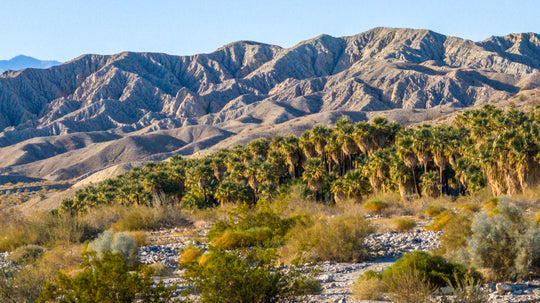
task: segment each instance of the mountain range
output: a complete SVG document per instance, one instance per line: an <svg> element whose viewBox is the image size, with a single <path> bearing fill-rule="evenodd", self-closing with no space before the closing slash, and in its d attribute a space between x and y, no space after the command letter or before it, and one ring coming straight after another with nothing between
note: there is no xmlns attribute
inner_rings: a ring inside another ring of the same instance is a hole
<svg viewBox="0 0 540 303"><path fill-rule="evenodd" d="M49 60L51 61L46 61L40 60L32 57L21 55L19 55L9 60L0 60L0 74L7 70L19 70L29 68L36 68L43 69L62 64L61 62L57 61Z"/></svg>
<svg viewBox="0 0 540 303"><path fill-rule="evenodd" d="M191 155L243 143L260 136L296 134L318 123L331 124L341 115L349 115L355 122L377 116L384 116L404 124L414 123L472 106L497 102L536 90L540 85L540 35L532 33L511 34L478 42L442 35L429 30L377 28L346 38L322 35L287 48L249 41L231 43L211 53L191 56L176 56L159 53L140 53L128 52L112 55L84 55L63 64L45 69L30 69L4 72L0 77L0 166L3 173L50 180L64 180L83 177L108 167L116 167L133 162L164 159L174 154Z"/></svg>

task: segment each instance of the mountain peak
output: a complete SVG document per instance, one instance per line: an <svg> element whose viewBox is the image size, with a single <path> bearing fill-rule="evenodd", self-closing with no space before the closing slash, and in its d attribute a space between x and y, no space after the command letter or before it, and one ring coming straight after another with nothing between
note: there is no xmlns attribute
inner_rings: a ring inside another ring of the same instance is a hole
<svg viewBox="0 0 540 303"><path fill-rule="evenodd" d="M0 60L0 74L6 70L19 70L29 68L38 68L43 69L62 64L61 62L52 60L41 60L28 56L20 54L8 60Z"/></svg>

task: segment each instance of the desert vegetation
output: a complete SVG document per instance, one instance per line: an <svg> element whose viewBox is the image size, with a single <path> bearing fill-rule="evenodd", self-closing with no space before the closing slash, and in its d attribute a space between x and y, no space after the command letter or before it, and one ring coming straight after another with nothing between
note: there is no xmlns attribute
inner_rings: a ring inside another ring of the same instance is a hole
<svg viewBox="0 0 540 303"><path fill-rule="evenodd" d="M351 288L356 298L371 299L388 298L397 302L419 302L449 286L454 294L472 302L485 302L485 295L479 286L486 281L516 281L540 276L540 207L538 203L540 124L540 106L527 113L486 107L458 115L451 125L423 125L407 128L381 118L355 124L347 117L340 118L334 128L317 126L298 137L294 136L257 139L244 146L219 151L200 158L173 157L167 161L147 164L78 191L75 196L64 200L58 209L30 214L6 207L0 214L0 252L8 252L9 265L0 271L0 292L11 302L77 302L108 294L98 299L106 303L112 295L127 302L168 302L177 287L157 283L162 277L177 277L189 284L180 298L195 296L204 302L279 302L320 291L315 269L309 265L327 262L360 262L372 259L374 255L365 241L372 233L389 231L403 233L425 230L440 232L441 247L428 253L419 251L407 254L385 270L365 272ZM162 230L182 227L194 233L202 221L207 225L204 235L178 252L178 272L161 262L148 267L139 263L137 248L147 244L147 236Z"/></svg>
<svg viewBox="0 0 540 303"><path fill-rule="evenodd" d="M317 126L298 137L293 136L256 139L247 145L218 151L202 158L190 158L172 157L169 162L151 163L80 191L72 198L63 201L60 211L74 213L102 205L153 205L156 195L168 196L161 204L181 203L185 206L204 208L226 203L245 203L254 204L259 200L272 200L292 185L299 184L304 188L304 195L323 203L339 203L347 199L360 201L369 195L392 191L398 192L403 200L412 200L422 197L461 196L476 192L487 186L495 196L517 194L538 183L540 166L536 158L539 146L540 107L536 107L529 114L514 110L503 111L488 105L481 109L468 111L456 117L452 125L423 125L413 128L405 128L381 118L376 118L371 122L354 123L347 117L340 118L334 128ZM380 212L385 205L370 200L368 208L374 212Z"/></svg>

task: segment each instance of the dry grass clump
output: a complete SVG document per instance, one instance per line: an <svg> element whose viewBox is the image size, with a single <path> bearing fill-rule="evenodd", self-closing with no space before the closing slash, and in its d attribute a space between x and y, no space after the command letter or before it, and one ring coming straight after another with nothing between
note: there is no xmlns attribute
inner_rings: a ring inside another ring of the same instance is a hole
<svg viewBox="0 0 540 303"><path fill-rule="evenodd" d="M433 221L430 225L425 228L428 230L437 231L441 231L455 215L453 212L449 211L444 211L436 217L435 217Z"/></svg>
<svg viewBox="0 0 540 303"><path fill-rule="evenodd" d="M31 244L32 245L27 245L19 247L12 252L9 256L9 260L15 263L20 264L28 264L33 263L39 259L45 252L45 248L40 246Z"/></svg>
<svg viewBox="0 0 540 303"><path fill-rule="evenodd" d="M459 209L462 211L471 213L475 213L479 211L481 209L478 204L472 203L468 202L470 203L464 203L459 206Z"/></svg>
<svg viewBox="0 0 540 303"><path fill-rule="evenodd" d="M491 197L482 203L482 210L487 211L491 211L497 207L499 202L499 198L495 197Z"/></svg>
<svg viewBox="0 0 540 303"><path fill-rule="evenodd" d="M402 217L400 218L396 218L392 221L394 226L394 229L399 232L405 232L410 230L414 228L417 224L415 220L411 218L406 217Z"/></svg>
<svg viewBox="0 0 540 303"><path fill-rule="evenodd" d="M387 288L384 282L380 279L368 278L361 276L352 286L353 297L358 300L383 300L384 298L383 294L386 292Z"/></svg>
<svg viewBox="0 0 540 303"><path fill-rule="evenodd" d="M50 213L35 213L29 216L25 216L15 210L11 210L0 213L0 251L11 251L21 246L33 244L48 247L52 247L58 245L68 245L81 242L89 238L94 232L77 217L66 216Z"/></svg>
<svg viewBox="0 0 540 303"><path fill-rule="evenodd" d="M463 281L472 281L478 284L481 279L477 272L468 270L463 266L459 264L451 262L439 256L433 255L420 251L416 251L405 255L389 267L380 273L372 271L365 272L356 282L353 287L353 293L356 298L360 299L369 300L382 299L384 293L391 297L393 302L428 302L428 299L438 288L449 285L463 285Z"/></svg>
<svg viewBox="0 0 540 303"><path fill-rule="evenodd" d="M383 211L387 209L390 205L387 203L382 201L382 200L375 199L367 202L363 204L364 209L368 212L368 213L373 214L381 215Z"/></svg>
<svg viewBox="0 0 540 303"><path fill-rule="evenodd" d="M328 219L322 218L316 219L311 226L298 226L292 229L288 234L286 244L280 249L280 253L281 258L284 263L300 263L325 261L346 262L352 262L364 259L367 255L367 250L364 244L364 238L373 231L371 224L361 216L349 216L344 215Z"/></svg>
<svg viewBox="0 0 540 303"><path fill-rule="evenodd" d="M441 248L447 255L451 256L467 246L467 241L471 234L471 227L472 219L470 215L462 214L458 214L447 217L448 219L441 229L443 232L440 237L441 243Z"/></svg>
<svg viewBox="0 0 540 303"><path fill-rule="evenodd" d="M162 277L169 277L173 275L173 270L165 264L159 262L157 263L151 264L150 267L153 271L153 275L155 276Z"/></svg>
<svg viewBox="0 0 540 303"><path fill-rule="evenodd" d="M429 205L424 208L424 214L430 217L434 217L439 215L447 209L442 206L443 205L432 204L434 205Z"/></svg>
<svg viewBox="0 0 540 303"><path fill-rule="evenodd" d="M192 262L196 260L200 257L202 253L200 249L196 246L192 245L190 245L185 248L180 256L179 261L181 263L187 263Z"/></svg>
<svg viewBox="0 0 540 303"><path fill-rule="evenodd" d="M242 248L256 246L261 246L273 238L273 233L271 229L267 227L255 227L247 230L235 231L227 230L219 237L213 243L220 248L228 250Z"/></svg>
<svg viewBox="0 0 540 303"><path fill-rule="evenodd" d="M533 222L537 225L540 225L540 211L538 211L534 216Z"/></svg>
<svg viewBox="0 0 540 303"><path fill-rule="evenodd" d="M186 226L191 224L182 213L179 207L169 206L171 207L155 207L137 206L129 208L124 216L112 225L112 229L125 231L130 230L157 230L161 228L168 228L176 226Z"/></svg>

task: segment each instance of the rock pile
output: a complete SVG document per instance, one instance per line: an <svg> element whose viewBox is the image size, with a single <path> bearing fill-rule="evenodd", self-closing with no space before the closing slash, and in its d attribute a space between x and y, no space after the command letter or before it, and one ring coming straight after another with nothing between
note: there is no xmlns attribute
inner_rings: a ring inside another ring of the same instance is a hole
<svg viewBox="0 0 540 303"><path fill-rule="evenodd" d="M416 250L430 250L440 248L440 242L438 238L443 232L437 231L424 231L416 230L412 232L402 233L392 232L373 234L366 238L365 243L369 248L373 257L377 258L384 257L400 257L403 253Z"/></svg>
<svg viewBox="0 0 540 303"><path fill-rule="evenodd" d="M195 245L199 247L203 250L207 250L207 244L196 241L187 241L183 242L161 245L151 245L142 247L138 249L139 260L142 264L146 264L148 265L156 263L163 263L171 268L176 269L178 265L179 254L181 253L183 249L189 245Z"/></svg>

